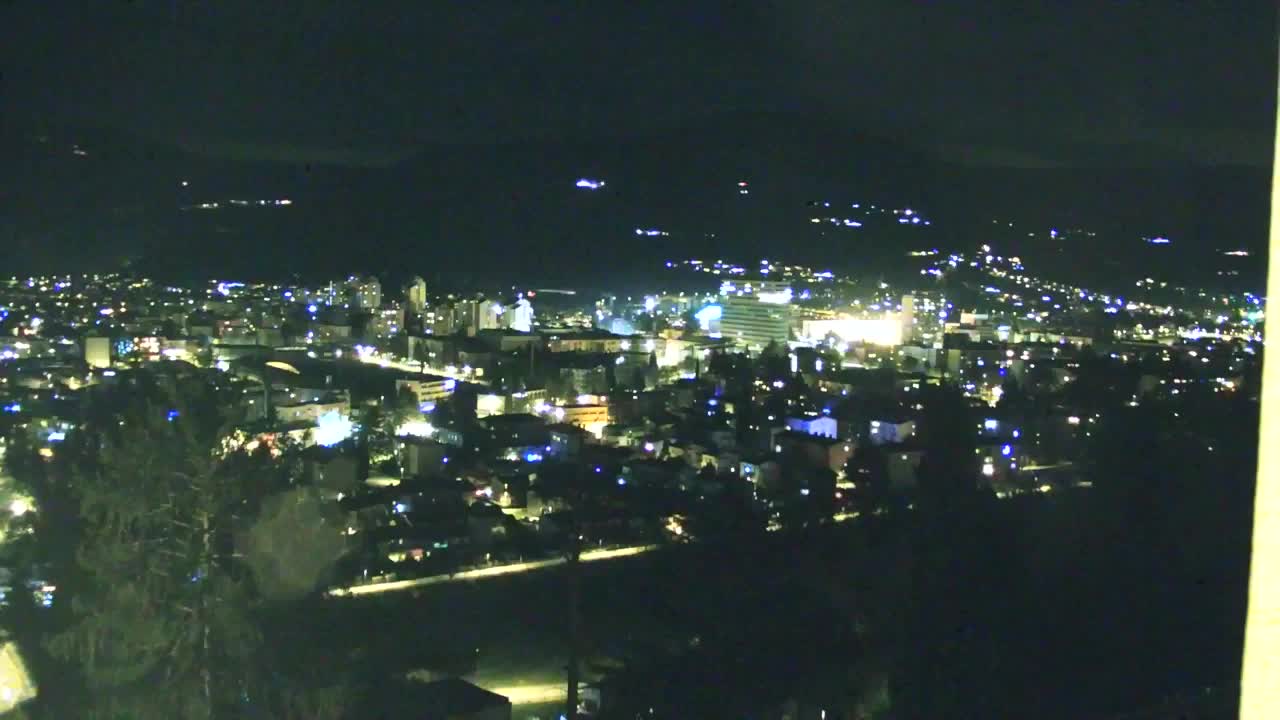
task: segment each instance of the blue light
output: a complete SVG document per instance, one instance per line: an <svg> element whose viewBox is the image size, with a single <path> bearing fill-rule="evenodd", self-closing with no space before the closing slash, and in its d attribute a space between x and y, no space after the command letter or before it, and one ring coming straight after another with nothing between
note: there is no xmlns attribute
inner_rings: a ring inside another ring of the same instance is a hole
<svg viewBox="0 0 1280 720"><path fill-rule="evenodd" d="M538 453L533 453L531 452L526 454L524 458L526 462L532 463L539 462L543 460L543 456Z"/></svg>
<svg viewBox="0 0 1280 720"><path fill-rule="evenodd" d="M12 413L16 413L21 412L22 409L20 404L14 402L13 404L5 406L4 409L7 412Z"/></svg>
<svg viewBox="0 0 1280 720"><path fill-rule="evenodd" d="M48 441L53 442L59 442L64 441L66 437L66 433L62 431L51 431L48 436Z"/></svg>
<svg viewBox="0 0 1280 720"><path fill-rule="evenodd" d="M625 486L626 482L625 478L619 477L617 479L617 484L620 486Z"/></svg>
<svg viewBox="0 0 1280 720"><path fill-rule="evenodd" d="M712 406L716 406L719 402L715 399L713 398L708 400L708 405Z"/></svg>
<svg viewBox="0 0 1280 720"><path fill-rule="evenodd" d="M456 387L457 382L453 379L449 379L444 382L443 386L446 391L453 391Z"/></svg>
<svg viewBox="0 0 1280 720"><path fill-rule="evenodd" d="M704 307L695 313L695 318L698 320L700 328L705 330L709 328L710 323L721 319L723 310L720 305L712 304Z"/></svg>
<svg viewBox="0 0 1280 720"><path fill-rule="evenodd" d="M316 313L318 309L317 305L313 303L313 304L308 305L308 312L312 314Z"/></svg>
<svg viewBox="0 0 1280 720"><path fill-rule="evenodd" d="M829 407L824 407L822 411L824 415L830 415L831 413L831 408Z"/></svg>
<svg viewBox="0 0 1280 720"><path fill-rule="evenodd" d="M313 431L313 438L317 444L327 447L339 444L351 436L353 429L353 424L350 419L342 415L337 410L324 413L317 420L316 426Z"/></svg>
<svg viewBox="0 0 1280 720"><path fill-rule="evenodd" d="M1002 455L1006 457L1010 456L1012 452L1012 448L1009 444L1005 444L1001 449Z"/></svg>
<svg viewBox="0 0 1280 720"><path fill-rule="evenodd" d="M177 410L169 410L167 414L167 421L172 422L178 418L180 414Z"/></svg>
<svg viewBox="0 0 1280 720"><path fill-rule="evenodd" d="M600 466L596 466L594 469L595 473L600 473L602 472L602 468Z"/></svg>
<svg viewBox="0 0 1280 720"><path fill-rule="evenodd" d="M419 405L420 412L425 413L430 413L434 411L437 405L433 402L424 402Z"/></svg>

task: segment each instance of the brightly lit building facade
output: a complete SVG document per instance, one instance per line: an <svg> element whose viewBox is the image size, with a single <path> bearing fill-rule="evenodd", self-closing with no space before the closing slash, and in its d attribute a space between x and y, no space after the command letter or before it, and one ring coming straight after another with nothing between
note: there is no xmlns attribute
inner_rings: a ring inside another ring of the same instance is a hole
<svg viewBox="0 0 1280 720"><path fill-rule="evenodd" d="M783 283L759 282L736 286L730 282L722 286L720 330L722 337L746 348L750 351L757 352L772 343L784 346L790 339L793 312L791 287Z"/></svg>
<svg viewBox="0 0 1280 720"><path fill-rule="evenodd" d="M531 332L533 324L533 309L531 304L527 297L521 296L514 305L506 309L506 313L509 328L521 332Z"/></svg>
<svg viewBox="0 0 1280 720"><path fill-rule="evenodd" d="M576 404L557 407L553 410L556 420L580 427L597 437L601 437L605 428L611 421L610 407L606 404L591 403L593 404Z"/></svg>
<svg viewBox="0 0 1280 720"><path fill-rule="evenodd" d="M435 403L450 396L456 387L457 381L451 378L432 377L428 379L400 379L396 381L397 391L408 390L416 397L420 405Z"/></svg>
<svg viewBox="0 0 1280 720"><path fill-rule="evenodd" d="M109 337L85 337L84 342L84 359L91 368L107 368L111 366L111 342Z"/></svg>
<svg viewBox="0 0 1280 720"><path fill-rule="evenodd" d="M903 321L895 314L886 312L883 316L858 318L849 316L829 319L809 319L802 321L800 332L803 337L814 342L819 342L832 335L844 342L860 342L874 345L893 346L901 345L903 338Z"/></svg>

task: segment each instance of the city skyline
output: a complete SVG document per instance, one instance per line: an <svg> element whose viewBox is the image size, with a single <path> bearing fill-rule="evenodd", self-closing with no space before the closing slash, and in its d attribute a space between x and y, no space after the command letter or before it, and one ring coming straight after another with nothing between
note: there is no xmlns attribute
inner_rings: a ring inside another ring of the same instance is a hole
<svg viewBox="0 0 1280 720"><path fill-rule="evenodd" d="M925 720L977 718L1225 720L1266 701L1267 484L1259 484L1270 458L1265 338L1279 219L1272 154L1279 83L1275 2L602 2L373 3L144 0L122 3L0 2L0 700L0 720L401 720Z"/></svg>

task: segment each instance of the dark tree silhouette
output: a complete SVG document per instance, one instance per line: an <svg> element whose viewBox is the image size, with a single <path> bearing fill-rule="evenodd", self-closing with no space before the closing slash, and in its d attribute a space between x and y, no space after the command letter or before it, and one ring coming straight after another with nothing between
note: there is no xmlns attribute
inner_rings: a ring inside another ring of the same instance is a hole
<svg viewBox="0 0 1280 720"><path fill-rule="evenodd" d="M243 716L247 705L268 707L279 684L262 682L259 609L284 597L265 598L261 589L282 590L277 574L260 570L266 555L281 550L281 543L245 541L272 532L289 538L299 555L322 563L341 554L341 538L336 522L326 531L321 517L262 525L264 500L290 486L278 470L281 462L264 446L254 453L233 449L226 413L229 404L215 377L180 369L126 374L116 388L97 388L89 394L81 426L59 445L54 461L38 466L9 465L38 498L40 523L57 522L59 530L35 534L35 555L47 558L64 600L39 628L51 662L61 662L62 672L43 687L53 717L214 718ZM297 548L322 534L339 544ZM292 582L292 596L310 590L319 579L318 571L304 587ZM68 697L76 702L69 714L63 704Z"/></svg>
<svg viewBox="0 0 1280 720"><path fill-rule="evenodd" d="M890 507L890 480L886 454L881 446L865 441L858 448L847 464L845 471L847 480L852 483L851 502L853 510L864 518L869 519L888 511Z"/></svg>

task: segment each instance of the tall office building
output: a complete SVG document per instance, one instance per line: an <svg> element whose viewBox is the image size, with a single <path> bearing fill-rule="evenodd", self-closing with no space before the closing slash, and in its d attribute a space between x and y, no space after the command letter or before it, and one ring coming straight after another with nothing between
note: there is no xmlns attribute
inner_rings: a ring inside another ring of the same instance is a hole
<svg viewBox="0 0 1280 720"><path fill-rule="evenodd" d="M785 345L790 338L792 320L791 289L783 283L754 283L741 289L722 288L722 312L720 324L722 336L739 344L756 353L771 343Z"/></svg>

